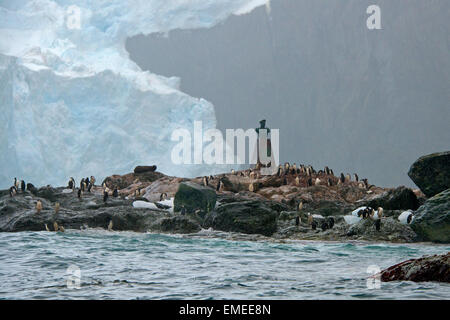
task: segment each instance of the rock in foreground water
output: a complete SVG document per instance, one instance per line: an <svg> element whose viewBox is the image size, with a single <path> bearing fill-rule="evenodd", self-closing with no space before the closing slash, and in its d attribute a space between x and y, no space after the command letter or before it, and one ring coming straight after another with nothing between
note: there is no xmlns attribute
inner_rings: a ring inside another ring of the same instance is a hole
<svg viewBox="0 0 450 320"><path fill-rule="evenodd" d="M413 281L418 282L427 281L450 282L450 252L443 255L436 255L415 259L411 259L387 268L380 273L381 281L387 282L390 281L397 281L401 280L406 281Z"/></svg>

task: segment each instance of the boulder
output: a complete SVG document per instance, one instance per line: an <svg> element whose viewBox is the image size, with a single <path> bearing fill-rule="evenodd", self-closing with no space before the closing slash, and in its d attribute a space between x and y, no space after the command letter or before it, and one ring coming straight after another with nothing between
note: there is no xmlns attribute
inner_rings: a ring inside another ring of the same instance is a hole
<svg viewBox="0 0 450 320"><path fill-rule="evenodd" d="M411 226L416 233L417 233L421 240L445 243L450 243L450 188L444 191L427 200L415 213Z"/></svg>
<svg viewBox="0 0 450 320"><path fill-rule="evenodd" d="M380 272L380 280L385 282L392 281L400 281L398 280L420 282L425 281L450 282L450 252L442 255L436 255L415 259L411 259L390 267Z"/></svg>
<svg viewBox="0 0 450 320"><path fill-rule="evenodd" d="M215 208L216 200L217 198L215 190L211 188L202 186L193 182L187 181L179 184L178 190L175 195L174 204L174 211L179 212L183 205L187 212L193 212L197 210L208 212Z"/></svg>
<svg viewBox="0 0 450 320"><path fill-rule="evenodd" d="M381 226L379 231L377 231L375 225L375 221L371 219L363 219L356 223L350 226L346 234L347 237L356 237L362 240L382 241L405 242L413 242L417 237L414 231L407 225L402 224L396 219L391 217L387 218L383 218L381 221Z"/></svg>
<svg viewBox="0 0 450 320"><path fill-rule="evenodd" d="M42 187L38 189L32 189L32 191L31 192L37 197L43 198L53 202L56 201L56 196L57 190L49 186L45 186L47 187Z"/></svg>
<svg viewBox="0 0 450 320"><path fill-rule="evenodd" d="M376 195L368 199L363 200L365 206L369 206L376 209L376 208L381 207L386 210L405 210L409 209L416 210L419 206L419 202L415 193L410 189L404 186L402 186L383 192L382 194Z"/></svg>
<svg viewBox="0 0 450 320"><path fill-rule="evenodd" d="M168 232L181 234L194 233L200 231L201 229L200 225L195 221L185 216L175 216L171 217L165 217L160 219L150 227L151 230L156 231Z"/></svg>
<svg viewBox="0 0 450 320"><path fill-rule="evenodd" d="M263 202L251 200L249 201L237 202L229 203L221 205L206 216L204 224L204 227L208 228L211 227L217 230L237 232L251 234L261 234L267 236L272 235L277 229L277 217L278 213Z"/></svg>
<svg viewBox="0 0 450 320"><path fill-rule="evenodd" d="M435 153L421 157L413 163L408 173L409 176L426 196L431 197L445 190L450 188L450 151L447 152Z"/></svg>
<svg viewBox="0 0 450 320"><path fill-rule="evenodd" d="M155 172L157 168L156 164L151 166L139 166L135 167L134 172L135 173L137 174L149 172Z"/></svg>

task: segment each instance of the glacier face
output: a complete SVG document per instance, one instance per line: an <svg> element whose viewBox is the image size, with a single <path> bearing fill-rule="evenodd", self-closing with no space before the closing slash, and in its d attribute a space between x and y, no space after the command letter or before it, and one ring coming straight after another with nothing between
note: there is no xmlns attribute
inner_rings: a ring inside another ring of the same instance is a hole
<svg viewBox="0 0 450 320"><path fill-rule="evenodd" d="M63 185L71 175L78 180L86 176L95 175L99 181L112 173L121 174L131 171L137 164L156 164L159 171L170 175L193 176L221 171L225 168L199 165L171 165L170 153L174 144L170 139L172 131L180 127L193 130L193 121L202 120L204 130L215 128L216 123L213 105L204 99L191 97L178 90L179 78L165 77L143 71L129 58L125 48L125 38L141 33L166 32L175 29L211 27L234 13L245 13L257 6L264 4L267 0L191 0L169 1L163 0L129 1L76 1L76 9L71 1L57 0L14 1L0 2L0 188L10 187L14 177L39 185L44 184Z"/></svg>

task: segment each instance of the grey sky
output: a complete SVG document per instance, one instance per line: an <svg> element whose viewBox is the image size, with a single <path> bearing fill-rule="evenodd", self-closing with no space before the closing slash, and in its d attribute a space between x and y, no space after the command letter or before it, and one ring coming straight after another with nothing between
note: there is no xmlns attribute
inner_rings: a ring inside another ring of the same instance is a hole
<svg viewBox="0 0 450 320"><path fill-rule="evenodd" d="M413 162L423 154L450 149L450 29L448 21L450 14L450 1L412 1L309 0L272 0L270 17L263 6L246 15L229 17L225 22L210 29L175 30L167 36L155 34L128 39L127 48L132 58L143 68L158 74L181 77L181 90L190 95L207 99L215 105L219 129L234 128L254 128L260 119L265 118L269 127L280 129L280 160L314 165L317 169L327 165L337 173L357 173L371 182L381 186L413 185L406 173ZM382 30L368 30L366 26L366 8L372 4L380 5Z"/></svg>

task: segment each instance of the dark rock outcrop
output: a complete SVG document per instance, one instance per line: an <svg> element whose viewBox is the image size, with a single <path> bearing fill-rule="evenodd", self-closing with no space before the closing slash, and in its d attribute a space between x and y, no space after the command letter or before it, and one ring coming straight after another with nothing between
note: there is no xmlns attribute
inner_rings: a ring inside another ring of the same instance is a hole
<svg viewBox="0 0 450 320"><path fill-rule="evenodd" d="M400 187L386 191L369 199L364 201L364 204L373 208L381 207L386 210L405 210L409 209L416 210L419 206L419 202L415 193L410 189L404 186L400 186Z"/></svg>
<svg viewBox="0 0 450 320"><path fill-rule="evenodd" d="M150 226L150 229L154 231L171 232L182 234L199 232L201 230L201 226L197 222L190 218L185 216L173 216L171 217L165 217L160 219Z"/></svg>
<svg viewBox="0 0 450 320"><path fill-rule="evenodd" d="M380 272L381 281L387 282L390 281L400 281L398 280L419 282L426 281L433 281L450 283L450 252L446 254L424 257L417 259L411 259L390 267Z"/></svg>
<svg viewBox="0 0 450 320"><path fill-rule="evenodd" d="M446 243L450 243L450 188L444 191L427 200L415 213L415 218L412 223L411 226L416 233L417 233L421 240Z"/></svg>
<svg viewBox="0 0 450 320"><path fill-rule="evenodd" d="M367 239L371 239L379 241L407 242L413 242L417 237L414 231L407 225L402 224L396 219L390 217L381 219L380 231L376 230L375 224L375 220L368 219L364 219L355 224L350 226L347 232L346 236L349 237L359 236Z"/></svg>
<svg viewBox="0 0 450 320"><path fill-rule="evenodd" d="M413 163L408 173L409 176L426 196L431 197L445 190L450 188L450 151L445 152L435 153L421 157Z"/></svg>
<svg viewBox="0 0 450 320"><path fill-rule="evenodd" d="M174 204L174 211L179 212L183 206L187 212L195 212L196 210L200 210L205 212L209 212L215 208L216 200L217 198L215 190L211 188L202 186L193 182L187 181L179 184L179 188L175 195Z"/></svg>
<svg viewBox="0 0 450 320"><path fill-rule="evenodd" d="M277 228L277 212L269 207L264 202L253 200L248 201L235 202L224 204L208 214L205 219L204 225L206 228L211 227L217 230L238 232L250 234L261 234L267 236L273 235Z"/></svg>

